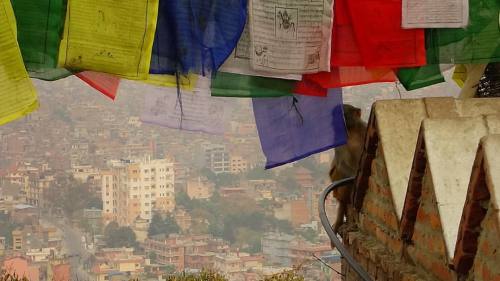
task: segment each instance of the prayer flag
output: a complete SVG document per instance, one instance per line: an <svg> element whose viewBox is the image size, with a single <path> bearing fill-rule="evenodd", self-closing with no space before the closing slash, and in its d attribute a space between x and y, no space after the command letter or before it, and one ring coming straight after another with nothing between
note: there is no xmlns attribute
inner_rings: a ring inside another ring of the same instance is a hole
<svg viewBox="0 0 500 281"><path fill-rule="evenodd" d="M474 0L469 2L470 10L469 25L465 28L431 29L426 30L427 58L429 64L486 64L490 62L500 62L500 0Z"/></svg>
<svg viewBox="0 0 500 281"><path fill-rule="evenodd" d="M11 0L16 18L17 26L18 41L26 68L30 71L37 73L42 73L47 70L49 71L57 67L58 52L61 39L61 35L64 25L64 20L66 9L66 0Z"/></svg>
<svg viewBox="0 0 500 281"><path fill-rule="evenodd" d="M342 95L340 89L330 89L327 97L291 96L263 99L253 98L253 108L262 149L267 159L266 169L272 168L292 162L346 143L347 137L342 106Z"/></svg>
<svg viewBox="0 0 500 281"><path fill-rule="evenodd" d="M402 4L401 0L349 0L347 5L351 18L356 40L363 59L363 65L369 67L388 67L392 68L422 66L426 64L426 57L424 29L403 29L401 26L401 10Z"/></svg>
<svg viewBox="0 0 500 281"><path fill-rule="evenodd" d="M29 78L23 62L20 49L16 39L16 29L12 7L9 0L0 0L0 94L0 125L2 125L22 117L32 112L38 108L38 101L34 86Z"/></svg>
<svg viewBox="0 0 500 281"><path fill-rule="evenodd" d="M440 83L445 82L445 80L441 72L439 65L427 65L422 67L414 68L403 68L398 71L397 75L400 81L406 90L409 91L421 88Z"/></svg>
<svg viewBox="0 0 500 281"><path fill-rule="evenodd" d="M126 1L102 0L98 1L88 0L69 0L64 35L61 43L59 63L72 71L89 70L117 75L125 78L137 80L147 79L149 72L152 48L158 9L158 0L142 0Z"/></svg>
<svg viewBox="0 0 500 281"><path fill-rule="evenodd" d="M310 1L264 0L250 0L249 11L251 54L252 66L254 70L286 74L316 73L320 71L328 71L330 67L332 18L333 0Z"/></svg>
<svg viewBox="0 0 500 281"><path fill-rule="evenodd" d="M295 81L280 79L251 76L230 73L218 72L212 80L211 91L212 96L229 97L274 97L291 95Z"/></svg>
<svg viewBox="0 0 500 281"><path fill-rule="evenodd" d="M211 134L223 134L225 131L224 123L227 118L228 111L227 109L226 98L210 97L210 79L203 77L199 77L196 88L190 93L183 90L181 94L174 88L157 88L153 90L147 91L143 113L141 119L144 123L148 123L175 129L203 132Z"/></svg>
<svg viewBox="0 0 500 281"><path fill-rule="evenodd" d="M332 45L331 67L330 72L321 72L314 74L303 75L303 81L296 85L295 93L307 95L315 95L326 96L328 88L337 88L379 82L394 82L396 77L392 69L385 67L369 68L363 67L363 59L359 50L357 42L355 38L351 20L347 6L347 0L335 0L334 21L332 32Z"/></svg>
<svg viewBox="0 0 500 281"><path fill-rule="evenodd" d="M247 14L247 0L161 0L159 11L157 28L154 43L151 64L151 74L170 74L179 73L186 74L190 72L204 74L217 71L234 49L240 37L245 25Z"/></svg>
<svg viewBox="0 0 500 281"><path fill-rule="evenodd" d="M120 83L120 78L109 74L90 71L82 71L84 72L77 73L76 76L93 88L97 90L106 96L113 100L116 98L117 91Z"/></svg>

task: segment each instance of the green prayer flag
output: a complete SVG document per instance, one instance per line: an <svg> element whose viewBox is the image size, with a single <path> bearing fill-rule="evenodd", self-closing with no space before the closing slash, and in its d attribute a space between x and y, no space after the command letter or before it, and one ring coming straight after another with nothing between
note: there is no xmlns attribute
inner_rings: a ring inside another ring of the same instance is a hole
<svg viewBox="0 0 500 281"><path fill-rule="evenodd" d="M421 88L440 83L445 82L445 80L441 72L439 65L427 65L422 67L410 68L402 68L397 72L397 76L399 80L403 85L406 90L409 91Z"/></svg>
<svg viewBox="0 0 500 281"><path fill-rule="evenodd" d="M227 97L240 97L244 98L263 97L277 97L291 95L296 81L281 79L244 75L222 72L218 72L212 80L211 91L212 96Z"/></svg>
<svg viewBox="0 0 500 281"><path fill-rule="evenodd" d="M47 68L45 69L41 69L37 71L29 71L29 77L37 79L47 81L53 81L65 78L69 76L73 75L73 73L64 68Z"/></svg>
<svg viewBox="0 0 500 281"><path fill-rule="evenodd" d="M500 28L499 24L500 4L500 0L474 0L469 2L470 8L470 23L466 28L434 29L429 29L426 32L427 58L427 64L454 64L500 62Z"/></svg>
<svg viewBox="0 0 500 281"><path fill-rule="evenodd" d="M47 70L51 70L57 67L58 54L62 31L63 31L66 8L66 0L11 0L15 15L17 24L18 42L20 46L23 59L27 69L36 73L41 73Z"/></svg>

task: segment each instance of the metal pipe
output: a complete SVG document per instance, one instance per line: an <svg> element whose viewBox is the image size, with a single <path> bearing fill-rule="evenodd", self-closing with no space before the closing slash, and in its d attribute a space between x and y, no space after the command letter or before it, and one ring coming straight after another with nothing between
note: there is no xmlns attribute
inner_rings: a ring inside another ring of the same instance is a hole
<svg viewBox="0 0 500 281"><path fill-rule="evenodd" d="M325 206L327 197L332 191L339 187L350 184L354 183L356 177L352 177L333 182L330 186L329 186L321 193L318 206L321 223L323 227L326 231L331 241L346 260L363 281L373 281L369 275L366 271L354 258L348 251L344 245L335 234L330 222L326 214L326 210Z"/></svg>

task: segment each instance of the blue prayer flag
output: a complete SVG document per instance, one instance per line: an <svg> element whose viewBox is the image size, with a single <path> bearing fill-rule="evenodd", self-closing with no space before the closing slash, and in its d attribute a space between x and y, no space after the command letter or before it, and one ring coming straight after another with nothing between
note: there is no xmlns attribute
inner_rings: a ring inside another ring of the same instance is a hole
<svg viewBox="0 0 500 281"><path fill-rule="evenodd" d="M345 144L347 140L347 134L344 120L342 104L342 93L340 89L329 89L327 97L318 97L297 95L274 98L253 98L253 108L262 149L267 159L265 168L269 169L302 159L314 154Z"/></svg>
<svg viewBox="0 0 500 281"><path fill-rule="evenodd" d="M247 0L160 0L159 11L157 22L157 27L153 47L150 74L171 74L175 73L186 74L190 72L203 74L217 71L236 46L245 26L247 15Z"/></svg>

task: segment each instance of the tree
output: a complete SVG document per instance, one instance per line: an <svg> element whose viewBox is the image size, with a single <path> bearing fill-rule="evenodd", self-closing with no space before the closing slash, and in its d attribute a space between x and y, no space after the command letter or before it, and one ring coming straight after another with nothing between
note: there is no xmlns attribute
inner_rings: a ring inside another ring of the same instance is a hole
<svg viewBox="0 0 500 281"><path fill-rule="evenodd" d="M181 190L175 193L175 201L178 206L181 206L189 210L192 208L192 200L188 195L186 192Z"/></svg>
<svg viewBox="0 0 500 281"><path fill-rule="evenodd" d="M17 225L13 223L10 219L10 217L8 214L0 213L0 236L5 237L7 246L8 245L12 245L12 231L16 229Z"/></svg>
<svg viewBox="0 0 500 281"><path fill-rule="evenodd" d="M273 172L269 170L264 170L264 169L260 167L257 167L247 171L246 176L247 179L250 180L267 179L271 179L273 176Z"/></svg>
<svg viewBox="0 0 500 281"><path fill-rule="evenodd" d="M81 211L86 208L95 208L102 209L102 200L90 192L88 184L79 182L72 178L61 179L61 181L57 185L50 188L47 193L47 197L52 207L61 208L68 218L73 218L78 211Z"/></svg>
<svg viewBox="0 0 500 281"><path fill-rule="evenodd" d="M307 229L299 231L299 232L302 237L308 241L313 243L317 241L318 236L317 232L310 228L307 228Z"/></svg>
<svg viewBox="0 0 500 281"><path fill-rule="evenodd" d="M152 218L148 231L148 235L151 236L162 234L168 235L174 233L178 233L180 232L180 228L173 217L173 216L169 215L164 218L166 219L163 219L161 215L157 213L155 213Z"/></svg>
<svg viewBox="0 0 500 281"><path fill-rule="evenodd" d="M115 248L124 247L135 247L137 243L136 239L136 235L130 227L121 227L115 222L110 222L106 227L104 231L104 239L106 243L107 247Z"/></svg>

